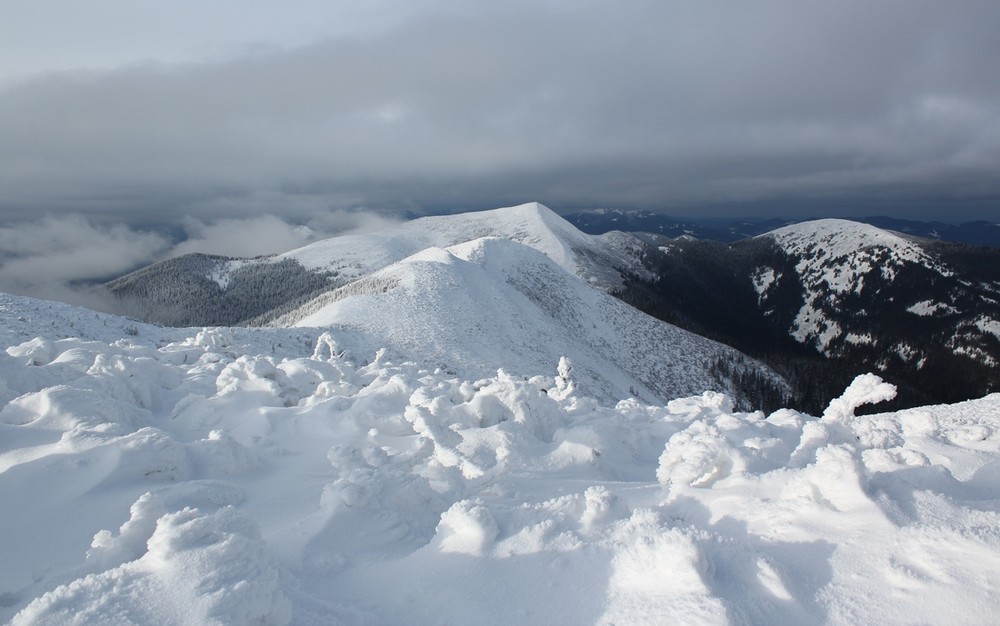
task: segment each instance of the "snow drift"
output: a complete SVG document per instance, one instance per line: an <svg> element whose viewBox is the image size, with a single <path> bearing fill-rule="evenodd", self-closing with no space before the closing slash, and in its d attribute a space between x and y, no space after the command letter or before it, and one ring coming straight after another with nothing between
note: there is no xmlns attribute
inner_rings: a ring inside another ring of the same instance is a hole
<svg viewBox="0 0 1000 626"><path fill-rule="evenodd" d="M1000 595L994 582L1000 567L1000 397L859 417L857 406L890 398L895 390L874 376L861 376L818 418L791 411L739 412L725 394L708 391L653 405L632 398L612 404L594 399L569 358L527 377L500 371L472 380L380 353L345 352L350 334L312 329L162 329L68 307L2 295L0 370L0 528L4 541L0 573L0 618L16 624L115 623L247 624L614 623L772 624L993 622Z"/></svg>

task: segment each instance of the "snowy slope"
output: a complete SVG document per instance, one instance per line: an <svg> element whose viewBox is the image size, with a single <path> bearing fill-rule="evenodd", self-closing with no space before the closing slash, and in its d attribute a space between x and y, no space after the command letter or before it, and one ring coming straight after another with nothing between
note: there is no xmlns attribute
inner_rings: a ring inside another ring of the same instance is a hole
<svg viewBox="0 0 1000 626"><path fill-rule="evenodd" d="M342 352L351 335L307 329L164 329L23 298L0 296L0 375L5 387L0 413L0 620L20 624L442 624L718 624L995 623L1000 565L1000 394L952 406L932 406L884 415L854 417L857 406L890 398L894 389L871 376L860 377L819 419L784 409L771 414L735 412L726 396L706 392L655 406L632 400L611 405L588 398L586 384L552 364L527 380L500 373L475 382L410 362ZM490 254L488 241L412 259L476 272L476 255L519 270L525 259Z"/></svg>
<svg viewBox="0 0 1000 626"><path fill-rule="evenodd" d="M781 309L790 303L776 294L795 284L801 298L788 332L799 342L813 345L822 353L866 362L885 371L934 369L933 378L948 374L977 380L979 388L998 389L996 377L990 374L1000 362L1000 342L991 329L1000 328L1000 276L997 251L908 238L867 225L843 220L820 220L787 227L762 236L775 242L793 268L778 268L764 263L754 269L753 278L764 313L780 319Z"/></svg>
<svg viewBox="0 0 1000 626"><path fill-rule="evenodd" d="M779 229L763 236L728 244L679 238L655 242L643 257L655 279L641 277L629 282L621 297L658 317L760 357L786 375L796 392L796 407L819 412L856 374L872 371L901 386L896 408L970 399L1000 390L1000 331L1000 288L1000 250L916 239L847 220L817 220ZM803 366L802 358L816 366Z"/></svg>
<svg viewBox="0 0 1000 626"><path fill-rule="evenodd" d="M906 264L929 267L944 275L949 273L917 244L900 236L863 223L836 219L826 219L800 223L782 228L760 236L772 238L784 253L796 261L795 271L803 286L804 301L789 332L798 342L814 344L820 352L829 352L833 341L842 338L847 331L834 319L824 311L824 304L837 310L845 296L862 293L867 283L880 282L891 283ZM762 266L754 276L763 303L767 299L773 268Z"/></svg>
<svg viewBox="0 0 1000 626"><path fill-rule="evenodd" d="M355 280L430 247L442 248L486 237L493 237L518 242L538 250L569 272L604 285L615 286L621 281L612 266L625 263L601 243L601 238L584 234L545 206L534 202L517 206L487 211L420 218L372 233L335 237L277 256L296 260L308 269L334 272L342 280Z"/></svg>
<svg viewBox="0 0 1000 626"><path fill-rule="evenodd" d="M645 274L638 257L638 240L623 233L594 236L584 234L549 209L535 202L523 205L481 212L420 218L362 234L340 235L277 256L242 259L202 255L187 255L154 264L107 283L104 288L117 300L117 310L151 322L169 325L253 325L269 321L319 293L348 284L428 248L443 248L485 237L494 237L522 243L544 254L567 271L610 293L622 288L624 272Z"/></svg>
<svg viewBox="0 0 1000 626"><path fill-rule="evenodd" d="M473 379L494 374L499 367L519 377L547 370L563 356L572 358L577 376L590 395L608 401L635 396L663 401L715 387L741 397L730 378L714 374L711 367L720 359L747 362L743 371L755 371L782 384L777 377L729 348L651 318L569 274L546 255L526 245L505 239L485 238L446 248L429 248L339 290L326 294L274 323L278 326L293 325L351 330L369 353L381 346Z"/></svg>

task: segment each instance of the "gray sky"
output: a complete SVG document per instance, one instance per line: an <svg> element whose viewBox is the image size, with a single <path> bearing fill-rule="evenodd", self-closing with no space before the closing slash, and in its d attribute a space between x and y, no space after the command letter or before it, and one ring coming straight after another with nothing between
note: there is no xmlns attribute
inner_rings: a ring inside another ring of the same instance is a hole
<svg viewBox="0 0 1000 626"><path fill-rule="evenodd" d="M336 232L373 227L397 211L435 212L492 208L536 199L558 210L593 207L643 208L690 216L822 217L881 214L948 221L1000 217L1000 3L996 0L768 0L715 2L710 0L510 0L490 3L465 0L197 0L0 0L0 289L79 301L75 283L119 274L161 258L194 251L246 256L281 251Z"/></svg>
<svg viewBox="0 0 1000 626"><path fill-rule="evenodd" d="M1000 196L1000 3L995 0L682 1L516 0L501 3L439 0L376 0L271 2L263 0L41 0L0 3L0 220L7 224L45 214L112 218L136 227L152 222L186 224L273 215L291 223L306 223L329 209L448 210L489 208L536 199L558 209L601 206L652 208L679 215L761 213L893 214L902 217L995 218Z"/></svg>

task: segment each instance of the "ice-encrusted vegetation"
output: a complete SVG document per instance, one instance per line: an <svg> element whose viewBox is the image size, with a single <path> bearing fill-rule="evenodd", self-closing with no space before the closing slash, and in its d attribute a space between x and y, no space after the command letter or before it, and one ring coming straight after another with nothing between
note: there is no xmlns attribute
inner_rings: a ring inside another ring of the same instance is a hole
<svg viewBox="0 0 1000 626"><path fill-rule="evenodd" d="M165 329L64 306L4 296L0 388L0 530L7 539L0 575L0 619L17 624L151 623L286 624L482 623L487 624L611 623L774 624L954 622L992 624L999 596L992 578L1000 568L1000 488L1000 397L858 417L858 407L890 399L896 390L873 375L861 376L817 418L787 408L769 413L736 410L727 394L709 390L663 403L595 400L570 358L527 376L500 371L472 380L381 351L366 352L338 329Z"/></svg>

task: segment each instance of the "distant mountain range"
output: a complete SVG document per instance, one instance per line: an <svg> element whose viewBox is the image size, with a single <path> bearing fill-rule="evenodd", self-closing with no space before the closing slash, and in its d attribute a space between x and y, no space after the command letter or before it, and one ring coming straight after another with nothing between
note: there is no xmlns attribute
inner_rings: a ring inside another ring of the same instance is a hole
<svg viewBox="0 0 1000 626"><path fill-rule="evenodd" d="M563 216L585 233L598 234L614 231L654 233L670 237L688 236L702 239L731 242L759 235L796 222L796 220L768 219L755 220L714 218L701 220L674 217L650 211L609 209L598 209L567 214ZM906 220L882 216L850 218L851 220L872 225L879 228L922 238L1000 248L1000 222L977 221L960 224L947 224L942 222Z"/></svg>
<svg viewBox="0 0 1000 626"><path fill-rule="evenodd" d="M386 347L400 354L417 354L436 365L472 378L503 368L515 374L542 370L568 355L593 395L606 399L635 395L650 399L670 398L712 387L727 390L740 401L771 409L790 404L818 414L856 374L874 370L900 386L897 406L961 400L1000 390L1000 250L903 235L861 222L838 220L769 224L771 231L750 237L762 224L734 224L718 230L739 239L732 243L649 213L590 212L622 228L600 235L586 234L545 207L534 203L506 209L417 219L371 233L330 238L278 256L246 259L193 255L159 263L106 284L122 310L145 321L171 325L296 325L340 328L361 352ZM640 223L644 232L621 232Z"/></svg>

